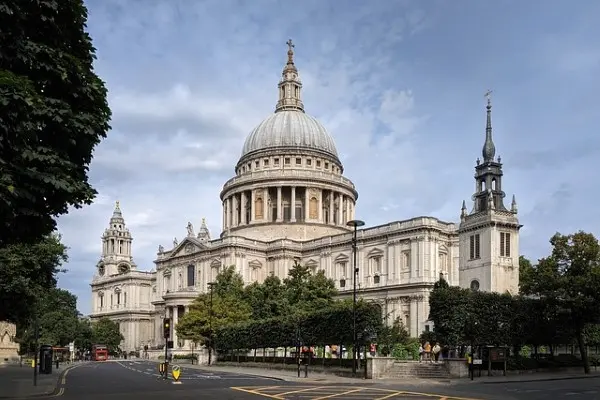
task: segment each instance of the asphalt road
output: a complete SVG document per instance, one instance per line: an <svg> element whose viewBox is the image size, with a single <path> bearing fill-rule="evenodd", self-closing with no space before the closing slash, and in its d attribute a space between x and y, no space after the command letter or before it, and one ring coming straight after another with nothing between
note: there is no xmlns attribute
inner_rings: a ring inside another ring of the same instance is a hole
<svg viewBox="0 0 600 400"><path fill-rule="evenodd" d="M165 380L159 375L156 363L142 361L91 362L70 369L63 377L56 400L103 399L116 400L142 396L149 399L227 399L254 400L267 398L284 400L291 399L335 399L372 400L376 399L415 400L538 400L552 398L563 398L577 400L590 400L600 398L600 378L510 383L494 383L468 382L452 385L438 384L434 382L406 382L395 384L383 384L372 381L353 384L328 384L288 382L234 373L214 372L192 368L181 368L180 384L173 384L173 379Z"/></svg>
<svg viewBox="0 0 600 400"><path fill-rule="evenodd" d="M482 383L465 383L452 386L455 393L468 393L471 397L483 399L494 398L504 399L527 400L563 399L580 400L595 400L600 399L600 376L575 379L549 380L530 382L508 382L502 383L498 382Z"/></svg>

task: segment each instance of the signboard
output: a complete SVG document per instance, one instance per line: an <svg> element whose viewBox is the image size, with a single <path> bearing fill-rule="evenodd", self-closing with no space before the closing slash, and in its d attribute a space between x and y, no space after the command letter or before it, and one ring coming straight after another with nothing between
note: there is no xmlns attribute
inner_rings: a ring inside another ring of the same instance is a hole
<svg viewBox="0 0 600 400"><path fill-rule="evenodd" d="M175 382L172 383L180 383L179 380L181 374L181 370L180 366L176 365L174 365L173 364L171 373L173 378Z"/></svg>
<svg viewBox="0 0 600 400"><path fill-rule="evenodd" d="M482 359L474 359L473 362L474 365L482 365L483 361Z"/></svg>
<svg viewBox="0 0 600 400"><path fill-rule="evenodd" d="M491 362L502 362L506 361L506 349L502 348L494 348L490 349L490 358Z"/></svg>

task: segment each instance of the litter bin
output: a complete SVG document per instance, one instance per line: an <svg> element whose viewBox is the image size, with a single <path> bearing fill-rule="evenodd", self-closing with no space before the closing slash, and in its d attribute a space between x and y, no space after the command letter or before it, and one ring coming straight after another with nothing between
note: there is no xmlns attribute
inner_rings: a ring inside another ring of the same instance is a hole
<svg viewBox="0 0 600 400"><path fill-rule="evenodd" d="M39 374L52 374L52 367L53 355L52 346L48 345L40 345L39 362Z"/></svg>

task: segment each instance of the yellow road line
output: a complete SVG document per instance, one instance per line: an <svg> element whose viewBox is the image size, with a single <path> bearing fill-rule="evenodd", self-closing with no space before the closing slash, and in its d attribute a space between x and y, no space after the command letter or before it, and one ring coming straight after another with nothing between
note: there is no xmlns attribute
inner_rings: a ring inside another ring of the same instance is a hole
<svg viewBox="0 0 600 400"><path fill-rule="evenodd" d="M282 396L290 394L298 393L315 390L321 389L327 387L319 386L317 387L311 387L298 390L290 391L276 394L278 395L276 396Z"/></svg>
<svg viewBox="0 0 600 400"><path fill-rule="evenodd" d="M360 388L352 390L351 390L344 392L339 393L325 396L316 398L312 399L314 400L319 400L331 398L339 396L346 395L352 393L361 391L365 389L366 388Z"/></svg>
<svg viewBox="0 0 600 400"><path fill-rule="evenodd" d="M429 397L435 397L443 399L460 400L479 400L481 399L469 398L461 397L449 395L443 395L431 393L412 392L406 391L402 391L401 394L417 395Z"/></svg>
<svg viewBox="0 0 600 400"><path fill-rule="evenodd" d="M276 397L276 396L263 393L253 390L249 390L244 388L238 387L232 387L231 389L240 391L256 395L274 399L281 400L283 400L279 397Z"/></svg>
<svg viewBox="0 0 600 400"><path fill-rule="evenodd" d="M398 391L382 397L379 397L373 400L380 400L389 399L396 396L401 395L404 393L402 392Z"/></svg>

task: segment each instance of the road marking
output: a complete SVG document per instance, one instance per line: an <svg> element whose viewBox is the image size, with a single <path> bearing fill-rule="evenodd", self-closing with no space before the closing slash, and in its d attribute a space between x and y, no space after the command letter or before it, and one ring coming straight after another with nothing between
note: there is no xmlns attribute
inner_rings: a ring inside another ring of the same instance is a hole
<svg viewBox="0 0 600 400"><path fill-rule="evenodd" d="M311 387L298 390L290 391L282 393L277 394L277 396L284 396L289 394L298 393L317 390L325 387L320 386L318 387Z"/></svg>
<svg viewBox="0 0 600 400"><path fill-rule="evenodd" d="M331 398L340 396L345 395L349 395L347 394L358 392L363 390L365 388L357 388L359 389L355 389L340 393L333 394L316 398L312 399L315 400L319 400Z"/></svg>
<svg viewBox="0 0 600 400"><path fill-rule="evenodd" d="M245 387L231 387L231 389L248 393L263 397L281 400L296 398L310 399L313 400L350 398L358 400L362 399L379 400L398 398L421 398L426 397L438 400L477 400L479 399L459 397L450 395L393 390L373 387L331 386L316 385L312 386L298 385L293 386L267 386Z"/></svg>
<svg viewBox="0 0 600 400"><path fill-rule="evenodd" d="M402 394L402 392L395 392L393 393L392 393L382 397L379 397L373 400L380 400L389 399L391 398ZM445 397L441 399L439 400L447 400L447 398Z"/></svg>

